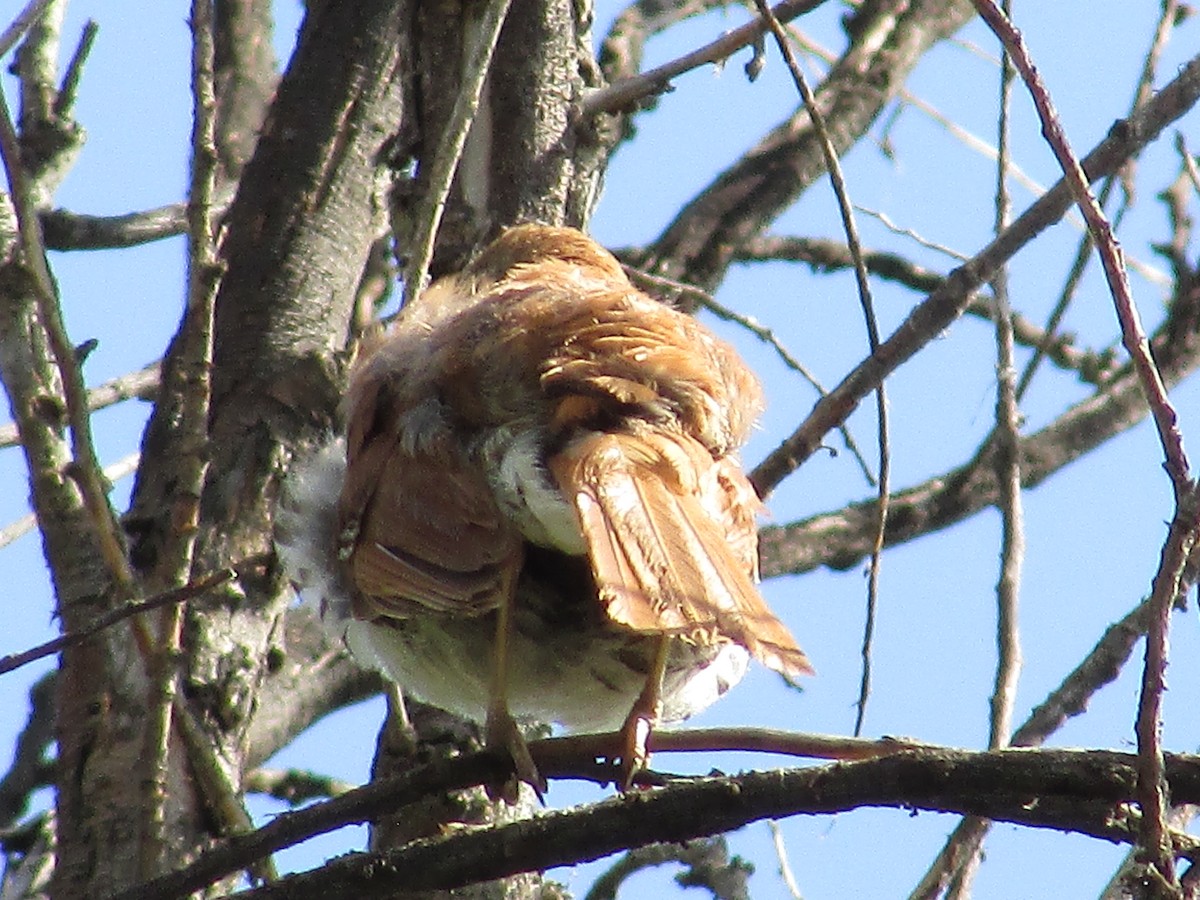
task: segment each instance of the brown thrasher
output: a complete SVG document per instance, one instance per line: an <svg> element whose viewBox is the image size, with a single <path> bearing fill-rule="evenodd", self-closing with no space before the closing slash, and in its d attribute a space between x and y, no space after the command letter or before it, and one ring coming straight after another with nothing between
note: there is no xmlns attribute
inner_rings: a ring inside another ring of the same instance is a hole
<svg viewBox="0 0 1200 900"><path fill-rule="evenodd" d="M488 743L512 754L520 778L544 789L514 719L555 722L578 732L622 729L621 761L625 786L646 761L649 730L659 721L678 721L706 707L742 678L750 655L788 678L811 672L808 660L756 590L758 498L734 456L762 405L759 383L732 349L693 320L635 290L612 255L577 230L527 225L508 229L460 273L433 283L356 365L346 400L346 439L329 446L298 477L282 550L294 576L348 611L347 642L419 699L485 724Z"/></svg>

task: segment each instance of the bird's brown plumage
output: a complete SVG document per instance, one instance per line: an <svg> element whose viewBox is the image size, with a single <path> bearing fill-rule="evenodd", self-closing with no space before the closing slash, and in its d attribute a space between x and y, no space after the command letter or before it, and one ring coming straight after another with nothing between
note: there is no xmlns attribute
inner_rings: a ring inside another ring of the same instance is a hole
<svg viewBox="0 0 1200 900"><path fill-rule="evenodd" d="M510 603L520 608L528 550L588 559L599 630L699 646L740 645L769 667L792 678L811 671L808 660L756 590L758 498L734 457L761 407L761 388L733 350L693 320L636 291L613 257L577 230L522 225L506 232L461 273L434 284L398 321L388 336L357 366L347 400L347 468L338 508L340 555L356 591L355 616L383 625L420 617L479 618Z"/></svg>

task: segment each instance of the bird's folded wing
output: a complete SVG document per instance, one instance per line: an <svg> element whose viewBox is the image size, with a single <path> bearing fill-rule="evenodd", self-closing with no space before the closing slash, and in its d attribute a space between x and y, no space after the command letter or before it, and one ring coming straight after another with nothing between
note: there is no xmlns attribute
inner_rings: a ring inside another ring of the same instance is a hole
<svg viewBox="0 0 1200 900"><path fill-rule="evenodd" d="M716 632L742 645L767 666L790 677L811 673L811 665L784 625L769 610L754 584L755 516L758 502L742 473L727 461L716 462L698 441L681 434L650 430L644 433L590 433L574 441L549 461L550 469L576 509L594 569L600 598L611 620L636 631L697 636L698 640Z"/></svg>
<svg viewBox="0 0 1200 900"><path fill-rule="evenodd" d="M409 453L389 434L377 434L351 450L339 508L341 556L364 603L355 613L367 618L403 617L421 609L464 615L480 615L498 606L520 562L521 546L519 538L504 520L482 475L451 454Z"/></svg>

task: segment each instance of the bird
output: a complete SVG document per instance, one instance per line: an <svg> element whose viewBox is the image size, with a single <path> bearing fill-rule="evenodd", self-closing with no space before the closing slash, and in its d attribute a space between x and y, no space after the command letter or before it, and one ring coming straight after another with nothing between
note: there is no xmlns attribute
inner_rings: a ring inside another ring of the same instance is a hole
<svg viewBox="0 0 1200 900"><path fill-rule="evenodd" d="M295 583L314 591L354 654L376 666L414 697L483 725L486 745L511 756L517 779L546 790L520 730L523 723L554 723L574 732L619 731L619 785L627 789L648 761L648 736L659 723L681 721L711 704L742 678L751 658L794 681L814 670L788 629L770 610L758 590L757 519L764 507L736 457L763 407L760 383L732 347L689 316L636 289L614 256L578 229L524 223L505 230L460 272L437 280L402 310L385 334L360 353L344 398L345 431L296 471L281 553Z"/></svg>

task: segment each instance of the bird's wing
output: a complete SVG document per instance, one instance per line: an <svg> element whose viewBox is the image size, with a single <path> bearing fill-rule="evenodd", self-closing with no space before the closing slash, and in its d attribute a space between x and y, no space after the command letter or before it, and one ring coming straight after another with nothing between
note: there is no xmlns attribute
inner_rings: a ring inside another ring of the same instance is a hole
<svg viewBox="0 0 1200 900"><path fill-rule="evenodd" d="M769 610L754 584L756 545L754 517L759 503L745 477L731 460L716 461L696 439L677 433L647 429L640 433L586 433L549 460L549 467L577 512L597 582L598 594L611 620L636 631L703 636L719 634L744 646L765 665L790 677L811 673L811 665L784 625Z"/></svg>
<svg viewBox="0 0 1200 900"><path fill-rule="evenodd" d="M366 619L380 616L403 617L420 609L477 616L497 607L521 560L521 540L501 514L483 474L468 463L448 440L439 439L435 430L419 437L404 434L404 426L418 427L381 384L357 385L351 396L347 433L347 470L339 505L340 554L366 607L355 612Z"/></svg>

